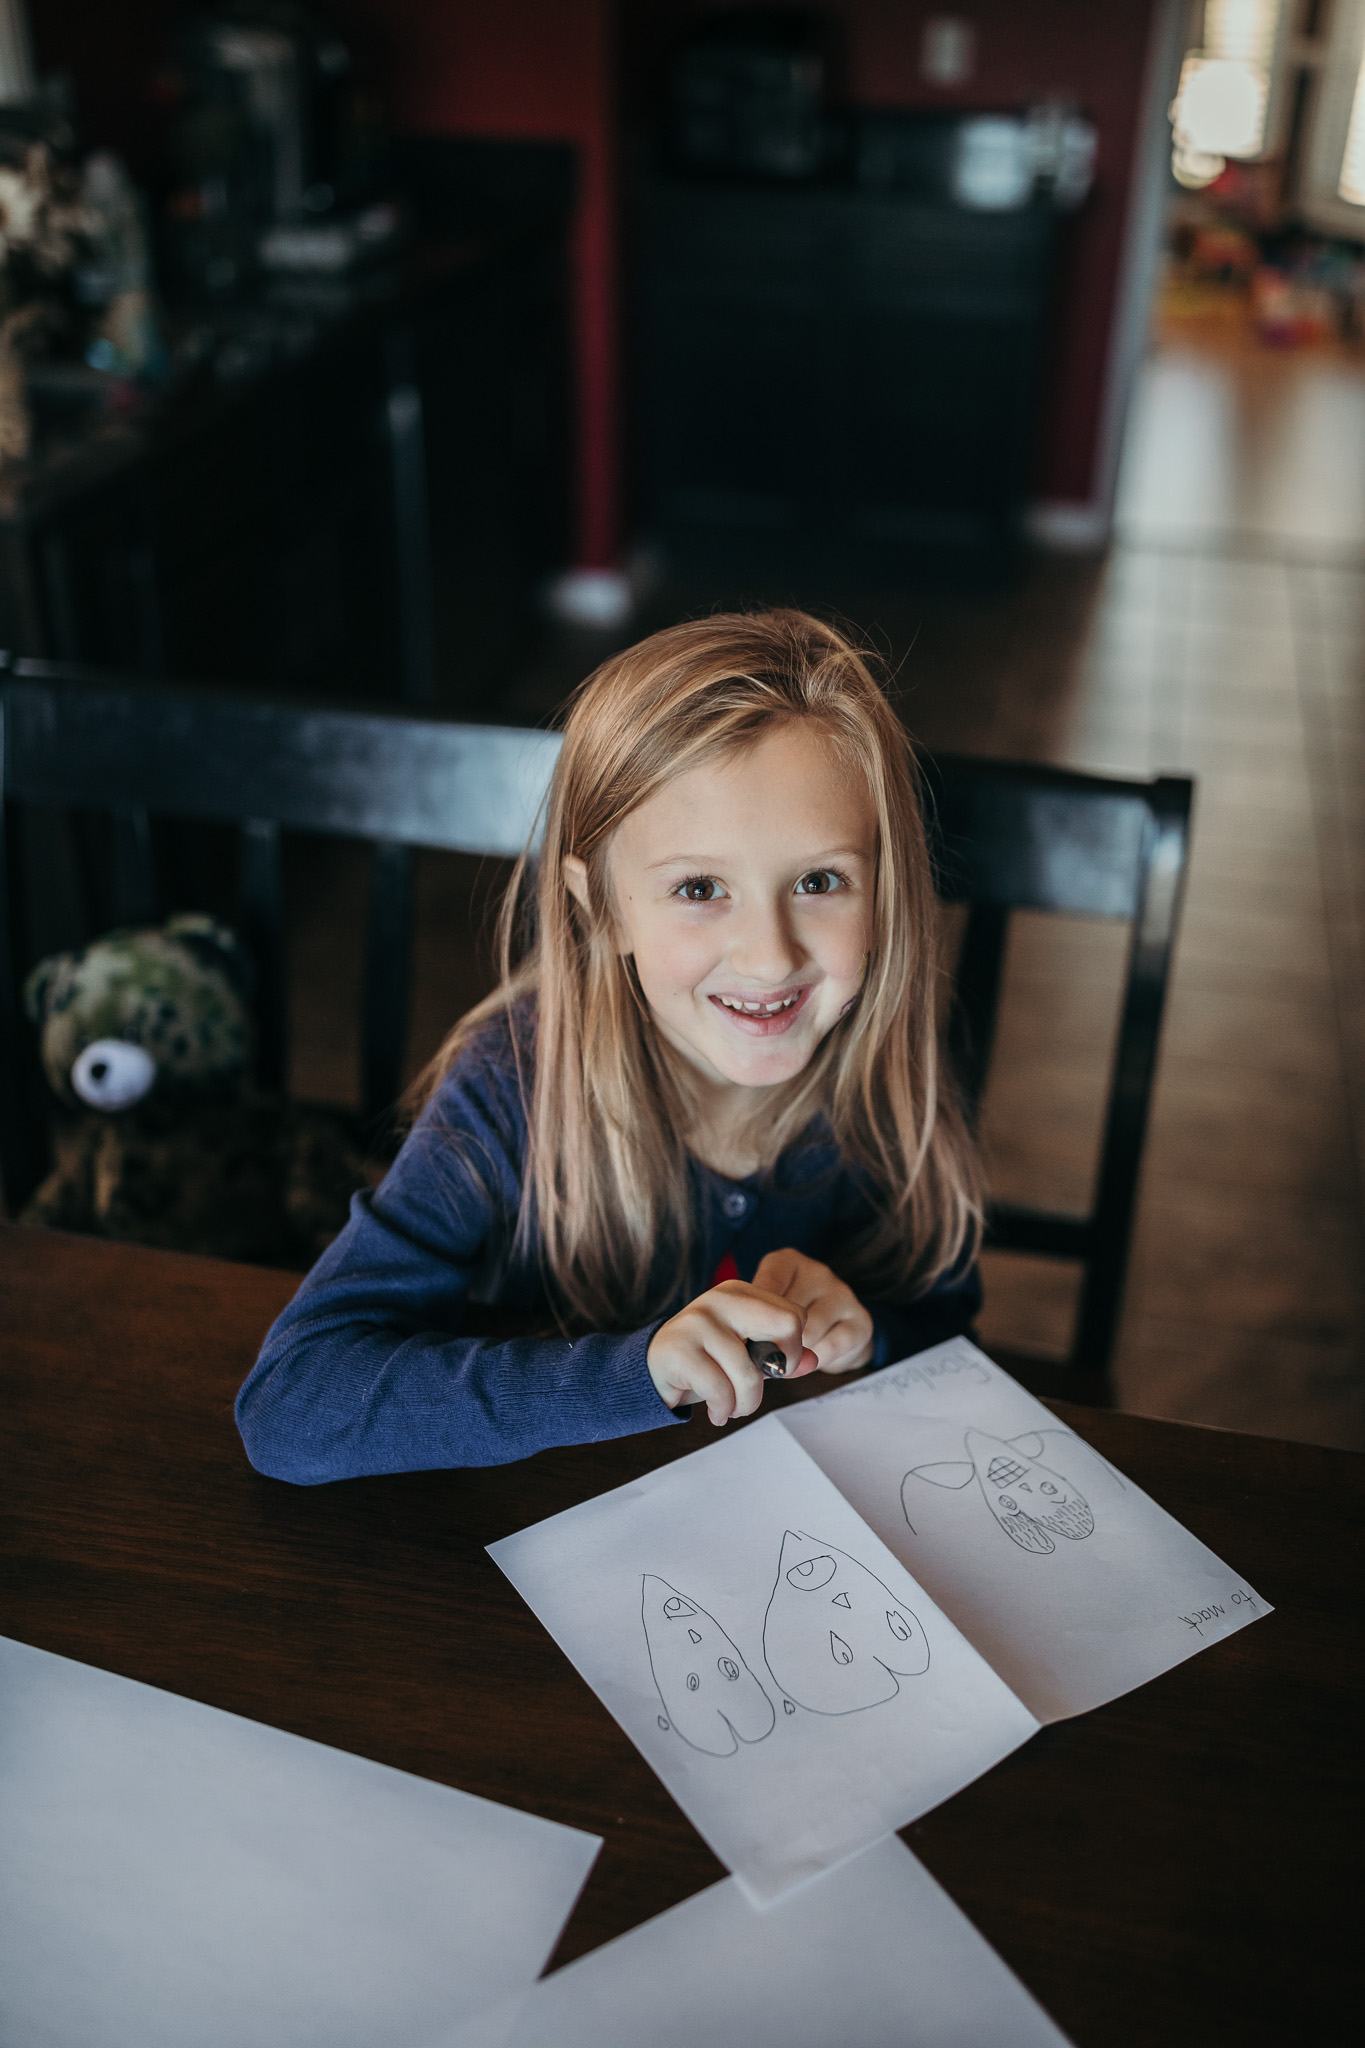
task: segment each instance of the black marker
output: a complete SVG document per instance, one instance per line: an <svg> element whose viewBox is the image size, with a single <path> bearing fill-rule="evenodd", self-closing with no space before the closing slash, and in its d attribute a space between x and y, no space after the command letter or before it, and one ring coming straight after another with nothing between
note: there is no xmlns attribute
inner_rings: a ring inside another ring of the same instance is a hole
<svg viewBox="0 0 1365 2048"><path fill-rule="evenodd" d="M774 1379L786 1377L789 1363L784 1353L774 1340L751 1340L745 1340L746 1348L753 1363L766 1378Z"/></svg>

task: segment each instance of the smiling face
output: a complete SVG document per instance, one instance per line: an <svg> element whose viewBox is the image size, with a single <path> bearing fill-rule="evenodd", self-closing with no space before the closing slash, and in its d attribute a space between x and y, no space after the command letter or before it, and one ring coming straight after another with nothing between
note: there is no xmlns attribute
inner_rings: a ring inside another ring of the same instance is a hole
<svg viewBox="0 0 1365 2048"><path fill-rule="evenodd" d="M870 792L816 723L798 719L767 732L749 749L678 775L622 821L610 847L609 870L621 951L632 954L641 988L661 1034L703 1078L719 1086L770 1087L795 1078L858 994L871 942L878 827Z"/></svg>

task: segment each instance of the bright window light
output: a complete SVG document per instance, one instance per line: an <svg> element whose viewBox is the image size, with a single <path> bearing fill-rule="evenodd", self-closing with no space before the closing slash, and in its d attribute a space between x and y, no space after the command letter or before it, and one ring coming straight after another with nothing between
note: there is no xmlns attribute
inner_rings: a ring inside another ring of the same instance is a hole
<svg viewBox="0 0 1365 2048"><path fill-rule="evenodd" d="M1194 188L1209 183L1223 170L1227 157L1255 158L1264 148L1271 65L1283 0L1207 0L1204 17L1204 47L1186 55L1171 116L1174 133L1173 168L1178 181Z"/></svg>
<svg viewBox="0 0 1365 2048"><path fill-rule="evenodd" d="M1365 206L1365 59L1362 60L1353 100L1338 190L1338 197L1354 205Z"/></svg>
<svg viewBox="0 0 1365 2048"><path fill-rule="evenodd" d="M1268 91L1268 77L1243 61L1192 55L1186 58L1180 84L1178 125L1182 138L1195 150L1235 157L1254 156L1261 148Z"/></svg>

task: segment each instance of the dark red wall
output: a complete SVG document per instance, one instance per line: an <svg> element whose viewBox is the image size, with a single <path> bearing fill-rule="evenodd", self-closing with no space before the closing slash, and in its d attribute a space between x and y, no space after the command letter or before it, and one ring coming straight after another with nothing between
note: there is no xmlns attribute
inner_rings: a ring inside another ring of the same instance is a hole
<svg viewBox="0 0 1365 2048"><path fill-rule="evenodd" d="M366 6L388 41L388 84L395 127L403 132L467 134L566 140L578 146L580 186L574 248L578 472L577 551L584 565L608 566L616 560L620 541L620 396L617 204L618 149L614 10L609 0L350 0L352 16Z"/></svg>

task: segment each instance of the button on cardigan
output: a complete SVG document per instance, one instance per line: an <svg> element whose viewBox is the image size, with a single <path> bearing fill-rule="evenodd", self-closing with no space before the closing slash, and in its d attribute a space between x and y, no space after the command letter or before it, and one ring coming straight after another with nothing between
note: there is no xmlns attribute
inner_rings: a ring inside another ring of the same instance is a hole
<svg viewBox="0 0 1365 2048"><path fill-rule="evenodd" d="M691 1169L695 1254L691 1285L642 1328L565 1336L488 1337L469 1331L469 1304L493 1304L544 1330L555 1327L535 1256L513 1244L527 1148L527 1120L507 1016L464 1051L408 1137L381 1187L354 1197L349 1221L275 1323L236 1403L238 1424L251 1462L265 1474L302 1484L418 1469L497 1465L547 1448L632 1434L686 1419L663 1403L647 1371L646 1350L661 1322L704 1289L727 1252L747 1280L768 1251L790 1247L839 1269L841 1252L871 1218L868 1196L828 1139L814 1136L790 1148L767 1174L733 1182L695 1162ZM875 1323L874 1365L884 1365L968 1328L981 1302L976 1269L943 1278L918 1301L868 1301ZM535 1014L526 1009L515 1023L527 1067Z"/></svg>

